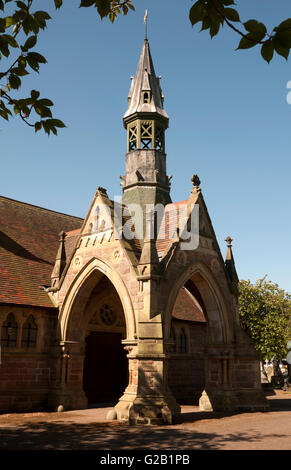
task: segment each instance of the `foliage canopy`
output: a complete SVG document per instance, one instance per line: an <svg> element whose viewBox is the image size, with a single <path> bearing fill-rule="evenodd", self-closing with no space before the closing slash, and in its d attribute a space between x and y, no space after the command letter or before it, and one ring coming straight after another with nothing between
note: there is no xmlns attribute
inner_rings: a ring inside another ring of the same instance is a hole
<svg viewBox="0 0 291 470"><path fill-rule="evenodd" d="M291 331L290 327L291 311L291 295L283 290L276 284L264 279L258 280L253 284L249 281L243 280L239 281L239 312L241 324L243 328L248 334L254 343L256 349L260 354L262 359L271 358L276 355L280 360L286 356L286 347L287 341L291 339L290 335Z"/></svg>

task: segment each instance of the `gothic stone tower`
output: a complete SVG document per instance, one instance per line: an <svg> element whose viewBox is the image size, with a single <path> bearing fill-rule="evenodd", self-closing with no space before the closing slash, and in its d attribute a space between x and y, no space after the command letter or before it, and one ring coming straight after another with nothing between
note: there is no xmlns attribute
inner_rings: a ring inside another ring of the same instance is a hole
<svg viewBox="0 0 291 470"><path fill-rule="evenodd" d="M128 97L128 108L123 118L124 126L127 132L126 176L121 176L123 189L123 203L127 205L134 204L140 207L145 216L146 211L146 205L167 204L171 202L170 195L170 182L166 172L165 135L169 120L167 113L163 108L164 97L161 89L160 78L156 76L149 46L148 40L145 38L135 78L131 78L131 85ZM143 218L140 237L142 240L145 229L145 217Z"/></svg>
<svg viewBox="0 0 291 470"><path fill-rule="evenodd" d="M142 208L142 231L135 237L116 236L114 213L116 208L104 188L98 187L82 228L61 234L49 295L59 311L58 324L58 341L54 353L57 363L54 383L48 401L54 409L61 405L66 409L86 407L90 397L111 397L118 377L125 364L127 369L121 382L117 403L108 417L133 423L171 423L179 414L186 392L188 403L194 403L195 396L202 410L267 409L267 403L261 390L259 359L250 341L240 327L238 313L237 277L229 238L226 263L222 258L197 176L192 176L192 189L186 201L172 203L170 197L170 179L166 171L165 134L168 124L168 117L164 109L160 80L155 74L148 41L145 39L135 77L132 81L128 99L128 108L123 119L127 134L126 175L122 177L123 194L121 222L128 221L133 209L125 210L133 204ZM194 208L199 209L199 228L194 244L181 238L185 230L171 230L177 227L180 208L185 214L184 226L188 229L194 212ZM144 227L153 214L146 214L146 205L158 203L165 209L163 219L156 228L153 237L148 237ZM107 220L100 215L100 206L107 209ZM114 351L119 353L112 362ZM115 341L119 334L119 346ZM162 227L164 236L159 236Z"/></svg>

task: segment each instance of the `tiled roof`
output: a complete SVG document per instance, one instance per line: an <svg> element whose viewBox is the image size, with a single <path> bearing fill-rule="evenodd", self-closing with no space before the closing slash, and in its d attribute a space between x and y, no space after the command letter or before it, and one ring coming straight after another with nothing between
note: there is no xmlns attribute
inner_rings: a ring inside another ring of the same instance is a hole
<svg viewBox="0 0 291 470"><path fill-rule="evenodd" d="M202 308L199 308L191 293L185 288L185 287L181 288L174 306L172 317L175 319L187 321L198 322L206 323L206 320L202 311Z"/></svg>
<svg viewBox="0 0 291 470"><path fill-rule="evenodd" d="M59 233L64 230L67 234L65 241L66 256L68 260L74 248L83 220L79 218L35 206L0 196L0 303L36 306L53 308L53 306L47 293L38 286L50 286L50 278L53 268L59 241ZM182 288L175 304L173 315L174 319L199 322L205 322L204 315L197 305L191 293L187 289ZM139 242L134 248L140 250ZM165 242L170 243L168 238Z"/></svg>
<svg viewBox="0 0 291 470"><path fill-rule="evenodd" d="M62 230L66 231L78 229L82 224L82 219L21 202L0 196L0 302L45 307L53 307L48 295L38 286L50 284L50 278L53 267L58 246L59 234Z"/></svg>

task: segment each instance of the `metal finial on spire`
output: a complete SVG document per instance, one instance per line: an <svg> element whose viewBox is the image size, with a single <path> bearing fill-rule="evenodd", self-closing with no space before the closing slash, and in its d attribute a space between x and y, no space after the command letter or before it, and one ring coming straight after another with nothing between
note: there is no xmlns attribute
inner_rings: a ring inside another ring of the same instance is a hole
<svg viewBox="0 0 291 470"><path fill-rule="evenodd" d="M145 39L147 39L147 21L148 15L148 11L146 8L144 17L145 29Z"/></svg>

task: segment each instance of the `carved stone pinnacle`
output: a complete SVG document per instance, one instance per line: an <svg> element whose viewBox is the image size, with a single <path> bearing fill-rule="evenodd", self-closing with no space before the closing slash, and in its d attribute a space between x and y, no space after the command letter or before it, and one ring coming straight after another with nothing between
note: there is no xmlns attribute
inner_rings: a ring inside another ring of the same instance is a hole
<svg viewBox="0 0 291 470"><path fill-rule="evenodd" d="M200 183L201 183L199 178L198 175L194 174L196 175L192 175L191 180L192 184L194 188L198 188L200 187Z"/></svg>
<svg viewBox="0 0 291 470"><path fill-rule="evenodd" d="M233 246L231 244L233 240L230 236L227 236L225 240L227 242L227 246L229 247Z"/></svg>

